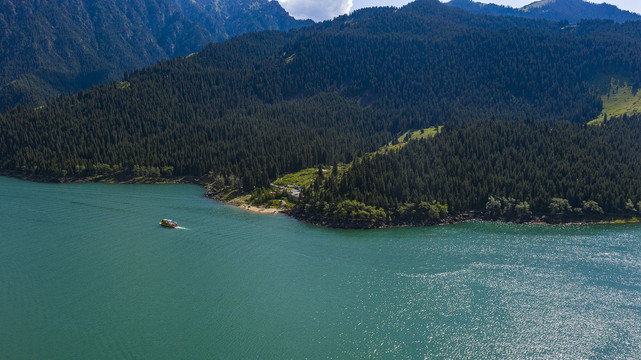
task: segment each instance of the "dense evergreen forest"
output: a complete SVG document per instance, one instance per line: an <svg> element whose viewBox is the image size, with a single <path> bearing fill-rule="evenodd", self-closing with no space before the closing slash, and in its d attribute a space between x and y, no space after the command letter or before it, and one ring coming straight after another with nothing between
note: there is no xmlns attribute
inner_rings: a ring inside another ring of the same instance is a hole
<svg viewBox="0 0 641 360"><path fill-rule="evenodd" d="M276 1L262 0L46 0L32 1L0 0L0 112L24 103L41 105L56 95L88 88L92 85L119 79L124 71L152 64L162 59L184 56L200 50L211 41L222 41L243 33L262 30L287 30L308 25L314 22L294 20Z"/></svg>
<svg viewBox="0 0 641 360"><path fill-rule="evenodd" d="M348 162L385 144L401 132L447 123L456 125L490 119L545 124L561 121L579 123L594 119L603 108L595 78L623 77L634 87L641 83L641 23L584 22L574 27L541 20L473 15L433 0L420 0L399 9L387 8L366 9L300 30L252 33L206 47L202 52L126 73L123 80L59 98L40 108L21 107L0 116L0 169L27 177L155 176L171 177L215 175L240 179L245 192L269 183L269 179L321 163ZM458 202L443 199L453 209L460 209ZM624 36L603 36L621 29Z"/></svg>
<svg viewBox="0 0 641 360"><path fill-rule="evenodd" d="M439 222L447 215L475 211L487 218L524 221L543 216L549 221L580 219L600 219L604 216L633 216L641 211L641 117L623 117L598 126L562 122L551 124L537 122L483 121L445 126L436 137L410 142L400 149L382 154L364 157L352 163L348 171L339 176L334 172L323 177L307 190L295 214L300 218L344 226L374 226L384 224L422 223Z"/></svg>

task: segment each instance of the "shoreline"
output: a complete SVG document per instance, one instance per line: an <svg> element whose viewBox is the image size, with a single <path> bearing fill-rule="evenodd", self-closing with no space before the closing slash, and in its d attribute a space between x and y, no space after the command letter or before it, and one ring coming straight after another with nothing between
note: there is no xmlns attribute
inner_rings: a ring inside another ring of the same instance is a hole
<svg viewBox="0 0 641 360"><path fill-rule="evenodd" d="M450 216L439 222L401 223L343 223L335 222L330 219L311 219L301 218L291 214L288 215L299 221L315 226L336 229L347 229L362 230L385 229L412 227L426 227L456 225L471 222L486 222L507 224L520 225L562 226L582 226L605 225L630 225L641 224L641 219L636 217L622 218L614 218L610 220L561 221L549 222L538 219L527 221L520 221L496 220L481 216L468 216L469 212L462 214Z"/></svg>
<svg viewBox="0 0 641 360"><path fill-rule="evenodd" d="M242 210L253 213L265 215L285 215L287 214L279 210L272 208L267 208L259 207L251 205L243 204L234 204L222 202L223 204L228 205L234 206Z"/></svg>
<svg viewBox="0 0 641 360"><path fill-rule="evenodd" d="M165 178L139 177L130 178L121 176L111 176L97 175L93 177L63 177L61 178L49 176L29 176L16 172L0 170L0 176L11 177L26 181L41 183L59 183L63 184L70 183L95 183L118 184L188 184L205 185L205 183L198 178L190 176L171 178Z"/></svg>
<svg viewBox="0 0 641 360"><path fill-rule="evenodd" d="M44 183L95 183L118 184L189 184L202 186L205 190L204 197L252 213L266 215L284 215L289 216L297 220L311 225L339 229L379 229L454 225L468 222L481 221L511 224L530 225L548 225L575 226L598 225L624 225L641 224L641 217L633 216L629 217L612 215L606 220L593 219L565 221L561 220L552 222L539 218L528 221L520 222L490 219L475 211L471 211L449 216L441 221L436 221L413 223L383 223L337 222L327 218L308 217L297 211L281 210L273 208L258 207L241 200L237 197L227 200L221 195L225 190L212 189L208 183L199 178L192 177L170 178L150 178L146 177L132 178L109 177L103 176L58 178L46 176L29 176L4 170L0 172L0 176L11 177L26 181Z"/></svg>

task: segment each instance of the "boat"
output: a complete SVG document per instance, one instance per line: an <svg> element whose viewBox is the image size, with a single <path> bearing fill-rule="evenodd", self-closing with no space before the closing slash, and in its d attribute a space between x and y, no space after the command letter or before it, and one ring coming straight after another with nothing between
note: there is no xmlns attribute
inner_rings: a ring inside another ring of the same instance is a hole
<svg viewBox="0 0 641 360"><path fill-rule="evenodd" d="M177 222L173 220L169 219L162 219L160 223L161 226L173 228L177 228L178 226Z"/></svg>

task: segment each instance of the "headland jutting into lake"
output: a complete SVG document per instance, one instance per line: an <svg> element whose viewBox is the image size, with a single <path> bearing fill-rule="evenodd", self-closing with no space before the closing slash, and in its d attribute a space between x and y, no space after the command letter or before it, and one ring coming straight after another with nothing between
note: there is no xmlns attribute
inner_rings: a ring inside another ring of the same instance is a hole
<svg viewBox="0 0 641 360"><path fill-rule="evenodd" d="M417 218L410 221L395 219L372 219L371 214L361 212L342 219L321 216L304 211L304 207L288 201L288 206L283 206L284 200L277 201L278 205L269 207L269 202L254 203L251 193L244 193L239 189L217 184L207 177L156 178L150 177L137 177L129 178L121 176L111 177L102 176L73 178L69 177L60 178L41 176L23 176L19 174L4 171L0 172L0 176L9 176L33 182L50 183L95 183L118 184L193 184L201 186L205 189L204 197L257 214L274 215L278 214L290 216L296 219L313 225L334 228L357 229L393 228L400 227L449 225L474 221L492 221L521 224L571 224L576 225L599 224L635 224L640 222L639 217L632 215L611 214L599 213L583 217L581 212L570 213L565 216L551 216L547 215L523 217L497 216L489 211L468 211L444 214L438 218ZM287 198L287 186L272 184L272 188L265 190L269 193L274 193L281 189L281 196ZM304 188L297 192L297 197L304 197ZM301 189L294 185L289 185L290 189L295 187ZM508 202L502 206L511 206ZM491 198L495 201L501 200Z"/></svg>

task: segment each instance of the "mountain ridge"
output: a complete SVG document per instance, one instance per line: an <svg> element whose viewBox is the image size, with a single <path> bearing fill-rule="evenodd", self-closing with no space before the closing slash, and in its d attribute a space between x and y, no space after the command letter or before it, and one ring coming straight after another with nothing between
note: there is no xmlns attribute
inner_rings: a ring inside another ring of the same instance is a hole
<svg viewBox="0 0 641 360"><path fill-rule="evenodd" d="M570 23L575 24L584 19L593 19L612 20L616 22L635 21L641 20L641 15L628 11L620 9L613 5L607 4L596 4L580 0L543 0L537 1L525 6L518 8L493 4L486 4L469 0L450 0L446 5L460 8L473 13L480 14L500 16L515 16L519 17L544 19L554 21L563 21L567 20Z"/></svg>
<svg viewBox="0 0 641 360"><path fill-rule="evenodd" d="M221 41L246 32L262 30L287 30L311 24L313 22L294 20L277 2L265 0L218 1L208 0L72 0L54 1L0 0L0 111L22 103L40 104L58 94L77 91L98 83L118 79L123 71L152 64L159 60L184 55L198 51L210 42Z"/></svg>

